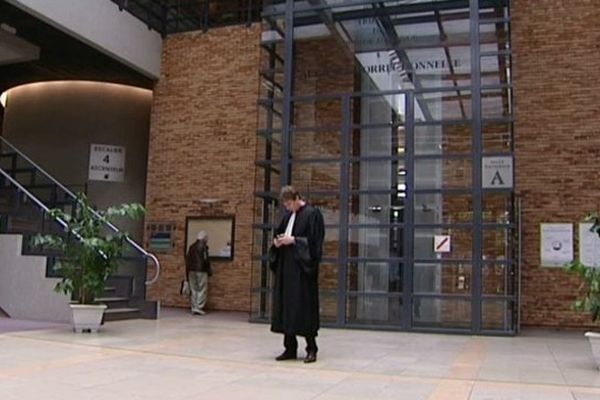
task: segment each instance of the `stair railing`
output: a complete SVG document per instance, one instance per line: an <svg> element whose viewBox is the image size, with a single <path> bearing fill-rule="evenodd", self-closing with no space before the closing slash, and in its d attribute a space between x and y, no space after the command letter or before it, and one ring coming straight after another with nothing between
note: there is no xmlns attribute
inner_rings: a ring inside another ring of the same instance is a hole
<svg viewBox="0 0 600 400"><path fill-rule="evenodd" d="M33 166L54 184L63 190L67 194L75 200L77 196L57 180L8 141L0 135L0 142L8 147ZM158 279L160 275L160 263L157 257L153 254L147 251L131 238L127 237L127 241L131 246L145 257L151 259L156 268L155 276L152 279L145 282L146 285L154 284ZM0 168L0 173L19 189L39 207L44 211L49 212L49 208L22 185ZM120 231L115 225L110 222L103 219L96 210L91 209L92 213L114 232L119 233ZM55 219L64 227L66 227L66 222L58 218Z"/></svg>

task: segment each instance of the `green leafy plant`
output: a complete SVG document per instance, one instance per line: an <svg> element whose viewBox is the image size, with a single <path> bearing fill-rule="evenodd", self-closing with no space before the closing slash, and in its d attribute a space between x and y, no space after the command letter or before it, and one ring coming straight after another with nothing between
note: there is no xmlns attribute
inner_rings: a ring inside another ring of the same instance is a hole
<svg viewBox="0 0 600 400"><path fill-rule="evenodd" d="M589 266L582 263L577 260L566 265L566 271L579 275L582 279L582 284L579 289L584 291L583 296L575 301L573 305L574 310L590 312L593 322L597 321L600 317L600 268ZM593 213L584 218L584 222L592 222L592 227L589 229L600 237L600 218L597 213Z"/></svg>
<svg viewBox="0 0 600 400"><path fill-rule="evenodd" d="M101 210L94 211L86 195L80 192L77 196L76 206L72 213L59 209L50 210L51 217L65 221L65 235L45 234L34 235L31 245L57 251L61 254L53 268L63 277L55 286L55 291L69 295L74 300L81 304L92 304L95 298L103 293L108 277L116 271L118 264L118 260L123 254L127 246L128 235L124 233L107 232L106 223L122 217L134 219L141 218L146 212L141 204L126 204Z"/></svg>

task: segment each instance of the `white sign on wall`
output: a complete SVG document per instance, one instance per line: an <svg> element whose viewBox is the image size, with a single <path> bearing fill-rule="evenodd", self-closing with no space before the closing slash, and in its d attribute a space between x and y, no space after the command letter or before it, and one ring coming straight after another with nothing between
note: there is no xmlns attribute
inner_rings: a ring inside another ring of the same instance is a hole
<svg viewBox="0 0 600 400"><path fill-rule="evenodd" d="M451 250L451 237L448 235L435 235L434 238L434 251L440 253L450 252Z"/></svg>
<svg viewBox="0 0 600 400"><path fill-rule="evenodd" d="M587 266L600 267L600 238L595 232L589 231L593 225L592 223L579 223L579 258L580 262Z"/></svg>
<svg viewBox="0 0 600 400"><path fill-rule="evenodd" d="M549 267L562 267L567 263L573 261L573 227L571 223L544 223L540 225L541 246L540 250L541 258L541 265Z"/></svg>
<svg viewBox="0 0 600 400"><path fill-rule="evenodd" d="M513 161L512 157L500 156L495 157L482 157L482 188L513 188Z"/></svg>
<svg viewBox="0 0 600 400"><path fill-rule="evenodd" d="M90 151L88 180L124 182L125 165L126 151L125 147L99 144L91 144Z"/></svg>

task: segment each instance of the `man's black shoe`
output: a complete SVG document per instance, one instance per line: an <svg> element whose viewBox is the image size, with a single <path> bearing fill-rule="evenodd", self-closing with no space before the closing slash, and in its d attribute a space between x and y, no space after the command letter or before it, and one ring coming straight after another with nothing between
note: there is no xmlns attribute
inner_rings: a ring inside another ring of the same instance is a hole
<svg viewBox="0 0 600 400"><path fill-rule="evenodd" d="M292 353L285 351L283 353L275 358L276 361L282 361L286 360L297 359L297 355L294 353Z"/></svg>
<svg viewBox="0 0 600 400"><path fill-rule="evenodd" d="M304 363L311 363L316 362L317 359L316 352L309 352L304 360Z"/></svg>

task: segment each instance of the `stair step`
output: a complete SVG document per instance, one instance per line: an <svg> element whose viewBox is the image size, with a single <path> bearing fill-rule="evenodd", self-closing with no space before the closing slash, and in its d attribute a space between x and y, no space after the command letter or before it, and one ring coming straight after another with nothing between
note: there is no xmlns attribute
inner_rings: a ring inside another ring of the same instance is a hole
<svg viewBox="0 0 600 400"><path fill-rule="evenodd" d="M104 321L106 322L110 321L125 320L139 318L143 317L141 310L139 308L123 307L121 308L109 308L104 311Z"/></svg>
<svg viewBox="0 0 600 400"><path fill-rule="evenodd" d="M106 296L108 297L99 297L95 298L95 301L98 302L110 302L125 301L130 300L126 297L110 297Z"/></svg>
<svg viewBox="0 0 600 400"><path fill-rule="evenodd" d="M105 314L120 314L134 312L138 312L142 311L138 308L131 308L125 307L123 308L119 308L107 309L105 310Z"/></svg>
<svg viewBox="0 0 600 400"><path fill-rule="evenodd" d="M36 168L32 167L19 167L15 168L5 169L5 172L9 174L20 173L34 173L38 170Z"/></svg>

